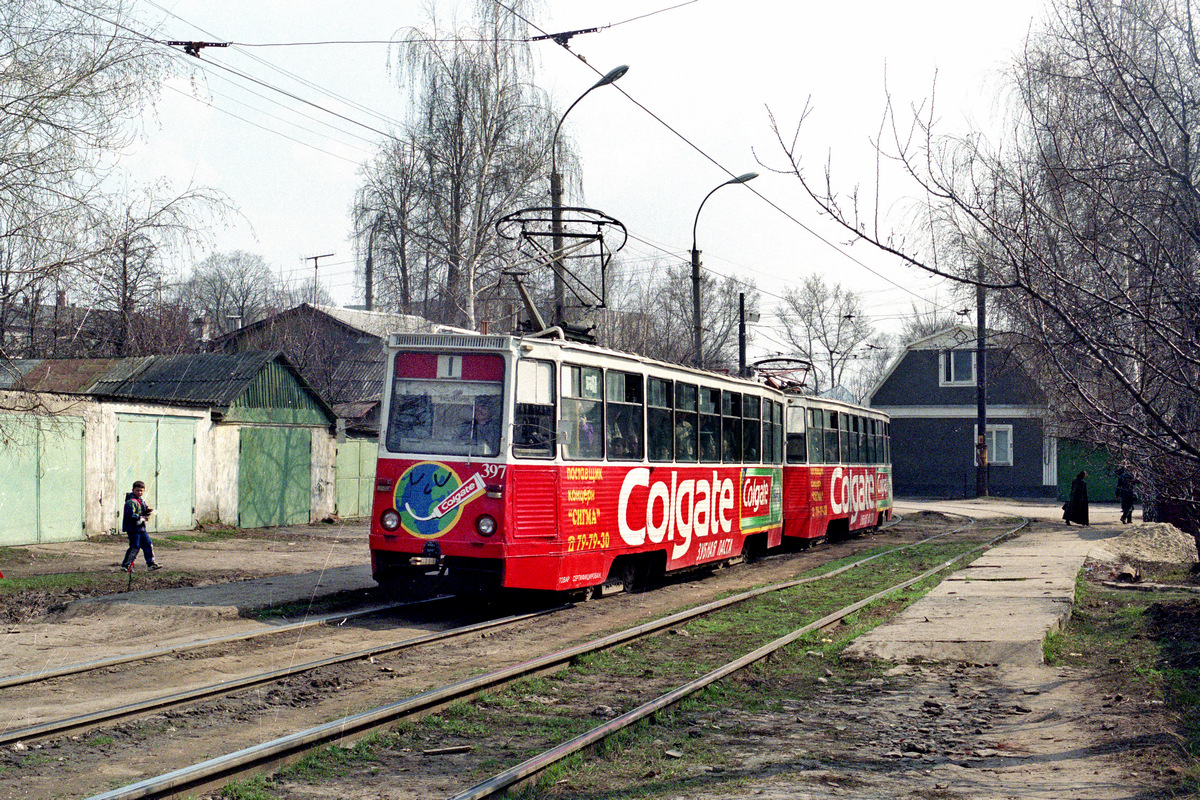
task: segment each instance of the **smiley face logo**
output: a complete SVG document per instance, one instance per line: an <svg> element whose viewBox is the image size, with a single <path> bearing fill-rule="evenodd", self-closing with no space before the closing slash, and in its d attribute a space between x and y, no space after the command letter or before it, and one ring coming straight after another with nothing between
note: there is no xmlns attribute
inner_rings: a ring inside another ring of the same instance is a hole
<svg viewBox="0 0 1200 800"><path fill-rule="evenodd" d="M456 473L446 465L436 462L425 461L414 464L403 473L397 482L394 495L394 506L400 513L402 529L417 538L434 539L443 535L456 524L462 513L462 503L446 510L445 504L463 485Z"/></svg>

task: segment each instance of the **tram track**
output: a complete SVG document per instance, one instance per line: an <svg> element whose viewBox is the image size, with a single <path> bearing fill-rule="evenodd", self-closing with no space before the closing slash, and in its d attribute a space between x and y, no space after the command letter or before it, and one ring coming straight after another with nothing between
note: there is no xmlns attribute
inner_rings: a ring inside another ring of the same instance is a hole
<svg viewBox="0 0 1200 800"><path fill-rule="evenodd" d="M554 613L562 607L549 609L485 621L444 631L422 635L284 668L269 670L244 677L150 698L142 701L112 706L92 712L54 720L41 724L0 731L0 746L72 733L99 725L133 719L146 714L251 688L326 667L374 657L424 645L433 644ZM177 652L177 648L167 648L168 652Z"/></svg>
<svg viewBox="0 0 1200 800"><path fill-rule="evenodd" d="M234 778L289 761L310 750L333 742L357 738L400 721L430 713L450 703L470 698L483 691L493 691L518 679L561 669L583 655L609 649L677 626L689 621L759 596L831 577L865 565L878 558L962 531L975 522L967 518L966 522L950 530L861 559L822 574L776 583L705 604L517 664L416 694L403 700L342 718L128 786L95 796L106 800L120 798L166 797L219 784ZM1015 530L995 538L970 552L981 550L1012 534ZM923 578L918 577L884 591L893 591ZM847 614L869 602L869 598L843 612ZM934 569L928 575L943 570L956 559Z"/></svg>
<svg viewBox="0 0 1200 800"><path fill-rule="evenodd" d="M309 629L405 608L440 602L449 599L446 595L417 601L378 605L358 610L324 615L293 623L288 623L259 630L237 633L85 662L63 665L31 672L0 677L0 689L39 683L85 673L223 645L260 639Z"/></svg>
<svg viewBox="0 0 1200 800"><path fill-rule="evenodd" d="M92 711L0 730L0 747L75 733L102 725L120 723L158 712L268 684L323 668L394 653L514 624L558 611L564 606L456 627L450 630L421 635L281 668L266 670L238 678L194 687L130 702L124 702ZM0 688L30 685L159 658L324 626L404 608L411 608L449 601L454 597L444 595L425 600L376 606L356 611L333 614L263 630L212 638L31 673L0 678ZM837 574L851 567L846 567L829 574ZM943 537L960 529L938 535Z"/></svg>
<svg viewBox="0 0 1200 800"><path fill-rule="evenodd" d="M964 560L969 556L987 549L1012 536L1029 524L1029 519L1023 519L1020 525L982 544L913 577L895 584L828 614L724 664L704 675L655 698L568 741L552 747L453 796L447 800L479 800L500 795L515 785L527 782L551 767L660 712L711 685L766 658L811 632L831 625L875 602L935 575Z"/></svg>

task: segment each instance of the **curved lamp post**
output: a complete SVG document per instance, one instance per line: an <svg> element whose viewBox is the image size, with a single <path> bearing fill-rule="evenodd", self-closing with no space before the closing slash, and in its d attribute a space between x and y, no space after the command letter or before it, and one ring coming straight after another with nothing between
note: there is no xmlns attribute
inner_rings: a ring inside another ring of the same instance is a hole
<svg viewBox="0 0 1200 800"><path fill-rule="evenodd" d="M621 78L629 69L627 65L621 65L611 70L575 100L560 117L552 138L551 205L552 211L553 259L552 264L555 302L554 325L560 326L564 325L565 283L563 279L562 202L562 185L561 176L557 168L557 141L562 124L568 114L586 95L595 89L612 83Z"/></svg>
<svg viewBox="0 0 1200 800"><path fill-rule="evenodd" d="M693 240L691 252L692 284L693 316L693 345L695 353L694 364L699 368L703 368L703 357L701 339L700 273L700 253L696 245L696 231L701 210L709 197L719 189L728 185L745 183L757 177L759 173L749 172L731 179L719 185L709 192L702 201L697 211L693 228Z"/></svg>

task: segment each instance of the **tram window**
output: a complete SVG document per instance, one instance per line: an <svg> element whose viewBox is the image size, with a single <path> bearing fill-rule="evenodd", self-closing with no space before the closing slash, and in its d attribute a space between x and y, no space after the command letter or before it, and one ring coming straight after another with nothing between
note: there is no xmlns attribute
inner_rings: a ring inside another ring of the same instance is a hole
<svg viewBox="0 0 1200 800"><path fill-rule="evenodd" d="M601 435L603 414L601 372L598 368L569 365L562 365L562 411L563 417L560 433L564 446L564 456L569 459L597 460L604 457L603 440Z"/></svg>
<svg viewBox="0 0 1200 800"><path fill-rule="evenodd" d="M722 417L721 459L727 463L740 463L743 457L742 446L742 423L741 414L742 410L741 393L722 392L722 408L724 413Z"/></svg>
<svg viewBox="0 0 1200 800"><path fill-rule="evenodd" d="M824 447L823 443L824 431L824 411L817 409L809 409L809 416L808 439L809 463L820 464L824 463Z"/></svg>
<svg viewBox="0 0 1200 800"><path fill-rule="evenodd" d="M675 383L675 429L674 434L677 462L695 462L698 457L698 449L697 387L689 384Z"/></svg>
<svg viewBox="0 0 1200 800"><path fill-rule="evenodd" d="M657 462L668 462L674 460L674 439L673 382L658 378L647 378L647 424L649 460Z"/></svg>
<svg viewBox="0 0 1200 800"><path fill-rule="evenodd" d="M781 404L774 401L767 401L764 412L764 428L763 432L764 462L776 464L781 463L783 456L783 430L782 426L783 408Z"/></svg>
<svg viewBox="0 0 1200 800"><path fill-rule="evenodd" d="M761 402L760 398L744 394L742 406L742 462L755 463L762 460L762 440Z"/></svg>
<svg viewBox="0 0 1200 800"><path fill-rule="evenodd" d="M700 386L699 393L700 419L699 434L699 452L701 461L713 463L720 461L721 455L720 451L721 441L720 390Z"/></svg>
<svg viewBox="0 0 1200 800"><path fill-rule="evenodd" d="M643 446L644 414L642 402L643 379L641 375L611 370L607 371L606 393L607 400L606 415L606 436L609 459L617 460L642 460L644 451Z"/></svg>
<svg viewBox="0 0 1200 800"><path fill-rule="evenodd" d="M792 407L787 409L786 416L786 459L787 463L798 464L806 463L808 459L806 440L806 413L803 407Z"/></svg>
<svg viewBox="0 0 1200 800"><path fill-rule="evenodd" d="M495 456L500 453L503 412L504 363L501 357L494 355L451 356L420 353L400 353L396 357L384 443L390 452L458 456Z"/></svg>
<svg viewBox="0 0 1200 800"><path fill-rule="evenodd" d="M775 411L773 424L774 428L774 450L775 454L774 463L782 463L784 455L784 420L785 406L781 403L774 403Z"/></svg>
<svg viewBox="0 0 1200 800"><path fill-rule="evenodd" d="M832 464L840 462L839 443L839 429L840 415L833 411L825 411L824 451L824 463Z"/></svg>
<svg viewBox="0 0 1200 800"><path fill-rule="evenodd" d="M517 363L516 400L513 433L513 455L528 457L553 457L555 437L554 422L554 367L553 362L521 359Z"/></svg>

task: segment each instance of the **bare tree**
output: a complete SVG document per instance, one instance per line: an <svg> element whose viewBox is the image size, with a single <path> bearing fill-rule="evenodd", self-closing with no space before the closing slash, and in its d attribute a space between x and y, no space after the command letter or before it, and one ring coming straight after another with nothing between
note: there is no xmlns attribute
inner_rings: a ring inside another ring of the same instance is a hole
<svg viewBox="0 0 1200 800"><path fill-rule="evenodd" d="M55 0L0 3L0 332L3 355L44 355L129 353L138 349L133 337L134 317L159 300L161 271L171 250L191 240L204 227L202 215L222 205L216 193L193 189L177 194L158 187L130 192L119 179L119 155L137 134L140 117L173 65L169 53L129 33L136 30L129 0L97 0L81 6ZM114 314L106 334L98 329L111 320L103 315L66 313L75 301Z"/></svg>
<svg viewBox="0 0 1200 800"><path fill-rule="evenodd" d="M490 3L480 3L477 26L446 32L434 17L426 30L408 29L396 61L399 78L411 97L408 128L382 146L379 156L364 168L364 183L354 207L361 249L372 259L373 280L401 311L417 311L439 321L477 327L476 301L483 287L493 285L512 258L512 244L498 237L494 224L504 214L535 203L542 196L552 128L549 101L532 83L532 69L524 28L519 16Z"/></svg>
<svg viewBox="0 0 1200 800"><path fill-rule="evenodd" d="M612 270L608 290L609 308L593 315L597 340L604 345L675 363L690 364L695 361L692 331L693 319L690 267L682 263L675 265L656 263L651 269L639 269L617 266ZM760 294L754 284L733 278L719 278L706 272L701 275L701 337L706 367L736 373L738 361L739 294L745 294L747 314L755 314L760 304ZM754 338L748 330L748 342Z"/></svg>
<svg viewBox="0 0 1200 800"><path fill-rule="evenodd" d="M261 318L277 295L277 282L271 269L262 256L242 251L214 253L196 265L185 287L185 296L196 314L210 321L214 327L214 333L225 333L256 321Z"/></svg>
<svg viewBox="0 0 1200 800"><path fill-rule="evenodd" d="M152 187L125 195L96 210L91 228L96 255L87 261L84 269L85 279L79 282L84 299L99 312L106 312L110 321L110 354L119 356L140 355L152 352L156 340L141 342L133 335L134 330L153 331L155 327L136 324L140 316L162 317L166 308L174 306L166 292L168 279L179 277L170 273L170 258L204 241L205 217L210 210L221 205L221 199L213 193L198 190L164 198Z"/></svg>
<svg viewBox="0 0 1200 800"><path fill-rule="evenodd" d="M888 111L892 136L889 152L925 198L920 217L930 219L938 249L927 251L888 230L864 194L839 195L828 171L816 181L803 171L797 138L778 135L790 171L826 213L855 234L912 265L938 275L987 287L990 302L1023 337L1023 362L1036 368L1062 433L1095 442L1142 465L1161 498L1191 510L1194 526L1200 504L1200 293L1197 289L1197 255L1200 250L1200 193L1198 187L1200 61L1191 3L1184 0L1057 0L1043 29L1032 34L1012 70L1012 137L993 147L982 134L953 138L936 134L932 107L916 113L910 125Z"/></svg>
<svg viewBox="0 0 1200 800"><path fill-rule="evenodd" d="M784 338L800 358L812 363L813 369L809 384L815 394L840 386L850 389L846 384L860 358L867 356L864 347L876 331L865 314L859 294L836 283L828 285L821 275L815 273L807 277L802 286L785 290L783 302L776 309L782 324Z"/></svg>

